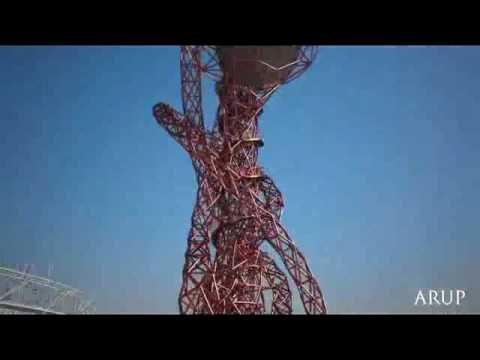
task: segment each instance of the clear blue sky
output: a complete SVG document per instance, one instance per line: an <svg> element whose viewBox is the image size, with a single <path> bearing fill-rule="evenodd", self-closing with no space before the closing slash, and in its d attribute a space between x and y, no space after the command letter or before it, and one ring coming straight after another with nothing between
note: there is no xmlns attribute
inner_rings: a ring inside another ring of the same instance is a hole
<svg viewBox="0 0 480 360"><path fill-rule="evenodd" d="M287 200L283 221L306 256L323 289L330 313L433 312L412 307L418 288L466 288L468 296L458 312L480 312L479 260L480 168L480 47L321 47L316 63L304 76L280 90L267 105L261 124L265 145L261 152L261 163L272 176ZM158 101L166 101L180 109L179 48L175 47L0 47L0 261L11 264L34 263L38 273L45 274L49 264L54 264L54 278L84 290L96 302L98 312L147 313L177 313L177 301L190 218L196 189L193 170L187 154L156 124L151 109ZM207 96L207 113L211 122L215 106L213 96ZM214 84L208 83L205 88L211 93Z"/></svg>

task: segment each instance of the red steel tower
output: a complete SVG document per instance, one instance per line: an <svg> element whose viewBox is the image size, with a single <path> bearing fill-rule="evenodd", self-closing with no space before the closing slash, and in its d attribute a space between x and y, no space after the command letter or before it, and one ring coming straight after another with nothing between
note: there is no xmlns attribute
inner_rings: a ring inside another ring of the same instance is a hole
<svg viewBox="0 0 480 360"><path fill-rule="evenodd" d="M183 114L160 102L152 109L156 120L190 155L196 174L198 185L196 203L193 211L183 271L183 281L179 297L179 305L181 314L290 314L292 310L292 297L287 276L262 247L265 242L278 254L298 290L307 314L325 314L326 309L321 290L309 268L305 258L279 221L283 205L282 195L272 180L258 163L258 149L264 145L257 126L264 104L279 87L302 74L315 58L317 47L313 46L182 46L180 52ZM214 80L219 101L215 122L211 130L205 127L203 119L201 82L204 75Z"/></svg>

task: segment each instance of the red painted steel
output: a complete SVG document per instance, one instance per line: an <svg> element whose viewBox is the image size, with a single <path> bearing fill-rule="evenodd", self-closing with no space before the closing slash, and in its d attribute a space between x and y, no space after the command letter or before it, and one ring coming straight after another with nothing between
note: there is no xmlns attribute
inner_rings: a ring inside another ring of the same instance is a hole
<svg viewBox="0 0 480 360"><path fill-rule="evenodd" d="M263 61L277 51L259 46L232 51L232 47L196 46L182 46L180 54L183 114L160 102L152 109L156 120L189 154L196 172L198 185L196 203L192 214L179 300L180 313L185 314L290 314L292 310L292 296L287 277L267 252L260 249L265 242L278 254L299 292L306 314L325 314L326 309L321 290L307 264L306 259L280 223L281 212L283 205L282 195L272 180L258 163L258 147L263 146L258 127L258 121L264 105L271 95L283 84L297 77L305 71L315 58L317 48L313 46L295 46L294 59L287 64L273 64ZM213 129L206 129L203 118L201 85L204 75L215 80L219 105ZM277 47L285 53L292 54L288 47ZM245 51L249 54L242 58Z"/></svg>

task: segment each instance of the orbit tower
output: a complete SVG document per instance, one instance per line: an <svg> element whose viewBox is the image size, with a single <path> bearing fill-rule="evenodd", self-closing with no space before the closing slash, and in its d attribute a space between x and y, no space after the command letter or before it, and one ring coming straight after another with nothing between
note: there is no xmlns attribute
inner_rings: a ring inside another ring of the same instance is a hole
<svg viewBox="0 0 480 360"><path fill-rule="evenodd" d="M282 195L272 180L258 162L258 150L263 144L258 125L263 106L280 86L298 77L310 66L316 55L317 47L313 46L181 46L180 59L183 110L182 114L163 102L154 106L153 113L157 121L190 155L196 174L198 186L196 202L191 219L191 227L188 237L182 284L179 297L179 306L181 314L290 314L292 310L292 296L287 276L262 246L267 243L278 255L297 288L306 314L325 314L326 308L321 290L303 255L280 222L283 205ZM202 106L202 80L206 76L214 81L219 103L215 121L211 130L205 127Z"/></svg>

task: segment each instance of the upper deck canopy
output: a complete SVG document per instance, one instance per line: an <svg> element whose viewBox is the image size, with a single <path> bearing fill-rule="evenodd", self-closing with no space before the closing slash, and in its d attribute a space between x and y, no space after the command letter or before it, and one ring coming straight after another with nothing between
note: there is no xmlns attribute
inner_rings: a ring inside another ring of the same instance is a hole
<svg viewBox="0 0 480 360"><path fill-rule="evenodd" d="M297 60L298 53L300 46L294 45L292 46L216 46L216 50L218 57L220 66L225 77L229 78L234 84L248 87L256 91L260 91L275 85L282 83L287 80L289 75L293 69L293 66L289 66Z"/></svg>

